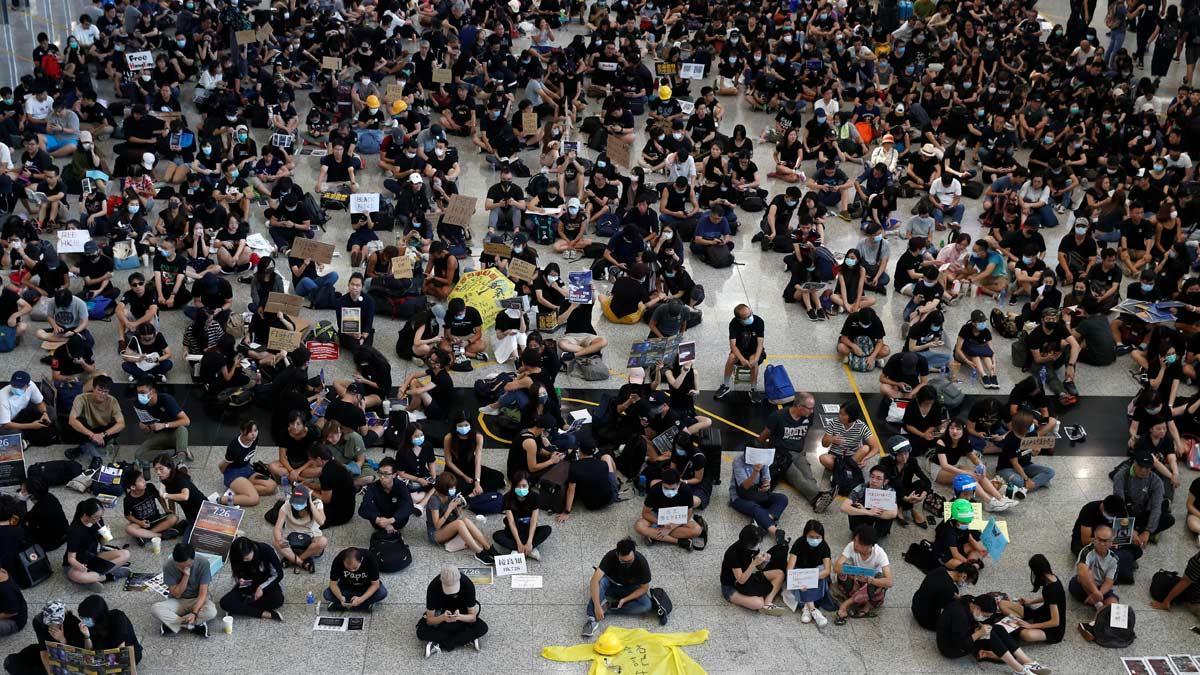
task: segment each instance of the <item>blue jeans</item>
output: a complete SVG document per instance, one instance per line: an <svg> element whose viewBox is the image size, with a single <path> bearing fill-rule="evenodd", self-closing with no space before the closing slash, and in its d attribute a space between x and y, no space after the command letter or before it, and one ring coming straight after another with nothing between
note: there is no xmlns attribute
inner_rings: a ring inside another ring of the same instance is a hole
<svg viewBox="0 0 1200 675"><path fill-rule="evenodd" d="M307 277L300 280L295 287L295 293L302 297L306 297L313 292L316 288L324 286L332 286L336 284L339 278L337 272L331 272L321 277L311 278Z"/></svg>
<svg viewBox="0 0 1200 675"><path fill-rule="evenodd" d="M1051 195L1050 200L1051 205L1059 204L1068 210L1072 210L1073 206L1072 192L1069 191L1056 198Z"/></svg>
<svg viewBox="0 0 1200 675"><path fill-rule="evenodd" d="M610 613L615 614L638 615L651 611L652 605L648 592L621 607L616 607L616 602L634 591L636 587L619 584L613 581L607 576L602 576L599 582L599 595L602 601L606 599L610 600L609 605L605 610L606 614ZM589 598L586 611L589 618L595 619L595 609L594 602Z"/></svg>
<svg viewBox="0 0 1200 675"><path fill-rule="evenodd" d="M819 584L817 588L811 588L805 591L797 590L791 591L798 603L805 604L810 602L816 603L823 599L829 592L829 579L819 579Z"/></svg>
<svg viewBox="0 0 1200 675"><path fill-rule="evenodd" d="M505 392L499 397L497 403L499 407L515 407L523 410L529 404L530 400L528 390L522 389Z"/></svg>
<svg viewBox="0 0 1200 675"><path fill-rule="evenodd" d="M1105 53L1104 60L1109 69L1113 68L1116 55L1122 48L1126 35L1126 29L1119 29L1110 31L1110 41Z"/></svg>
<svg viewBox="0 0 1200 675"><path fill-rule="evenodd" d="M948 352L944 352L930 349L919 353L924 356L931 371L938 371L945 370L953 358Z"/></svg>
<svg viewBox="0 0 1200 675"><path fill-rule="evenodd" d="M931 211L931 215L937 223L941 224L944 220L945 216L949 216L951 222L961 222L965 212L965 206L959 203L958 205L945 209L935 207Z"/></svg>
<svg viewBox="0 0 1200 675"><path fill-rule="evenodd" d="M731 497L730 504L737 511L752 518L758 526L764 529L774 526L788 505L788 498L783 494L776 492L769 492L766 501L761 503L740 497Z"/></svg>
<svg viewBox="0 0 1200 675"><path fill-rule="evenodd" d="M1059 223L1058 217L1053 208L1052 203L1047 203L1036 210L1037 217L1040 221L1040 227L1045 228L1049 228L1056 227Z"/></svg>
<svg viewBox="0 0 1200 675"><path fill-rule="evenodd" d="M522 211L514 206L503 208L493 208L489 214L489 227L497 229L500 229L498 225L501 211L507 212L511 223L513 231L519 231L522 226Z"/></svg>
<svg viewBox="0 0 1200 675"><path fill-rule="evenodd" d="M1055 471L1049 467L1031 464L1023 467L1025 474L1035 483L1035 488L1046 488L1055 475ZM1024 482L1016 471L1010 468L1005 468L1000 470L996 473L1011 485L1016 486L1023 486Z"/></svg>
<svg viewBox="0 0 1200 675"><path fill-rule="evenodd" d="M356 608L365 608L373 605L381 601L387 597L388 591L381 581L380 585L373 595ZM337 602L336 596L333 595L332 590L327 587L324 591L323 598L327 601L333 603ZM348 600L350 599L350 592L345 589L339 581L338 587L344 597Z"/></svg>

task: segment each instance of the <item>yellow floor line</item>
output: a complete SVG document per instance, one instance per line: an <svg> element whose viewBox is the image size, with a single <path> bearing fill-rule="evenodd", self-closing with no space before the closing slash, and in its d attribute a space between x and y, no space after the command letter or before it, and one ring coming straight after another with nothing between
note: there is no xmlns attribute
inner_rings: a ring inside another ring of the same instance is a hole
<svg viewBox="0 0 1200 675"><path fill-rule="evenodd" d="M842 367L847 377L853 393L860 407L864 419L873 435L882 443L883 439L879 438L878 434L873 424L871 416L859 389L853 371L843 362Z"/></svg>
<svg viewBox="0 0 1200 675"><path fill-rule="evenodd" d="M727 425L744 433L756 439L759 434L707 410L696 405L696 411L715 420Z"/></svg>

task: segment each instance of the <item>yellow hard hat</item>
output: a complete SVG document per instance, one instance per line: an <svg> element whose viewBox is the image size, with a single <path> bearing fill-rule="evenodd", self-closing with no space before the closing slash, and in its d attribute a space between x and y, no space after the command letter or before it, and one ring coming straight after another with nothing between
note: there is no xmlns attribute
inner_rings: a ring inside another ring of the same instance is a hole
<svg viewBox="0 0 1200 675"><path fill-rule="evenodd" d="M624 647L614 633L606 631L597 639L593 646L594 651L605 656L613 656L621 652Z"/></svg>
<svg viewBox="0 0 1200 675"><path fill-rule="evenodd" d="M669 100L672 95L672 91L670 87L666 85L662 85L659 89L659 98L663 100Z"/></svg>
<svg viewBox="0 0 1200 675"><path fill-rule="evenodd" d="M367 97L366 102L367 106L371 108L377 108L380 106L380 102L379 98L375 95L371 95Z"/></svg>
<svg viewBox="0 0 1200 675"><path fill-rule="evenodd" d="M403 113L408 109L408 105L405 99L399 99L392 103L391 109L391 113L395 115Z"/></svg>

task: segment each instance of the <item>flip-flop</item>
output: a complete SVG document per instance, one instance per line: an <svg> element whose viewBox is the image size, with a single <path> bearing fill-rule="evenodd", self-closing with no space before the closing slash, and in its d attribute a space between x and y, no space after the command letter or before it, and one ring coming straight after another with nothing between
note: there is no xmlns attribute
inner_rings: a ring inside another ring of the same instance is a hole
<svg viewBox="0 0 1200 675"><path fill-rule="evenodd" d="M835 625L840 626L847 624L847 617L846 617L839 614L834 616L836 617L833 622Z"/></svg>

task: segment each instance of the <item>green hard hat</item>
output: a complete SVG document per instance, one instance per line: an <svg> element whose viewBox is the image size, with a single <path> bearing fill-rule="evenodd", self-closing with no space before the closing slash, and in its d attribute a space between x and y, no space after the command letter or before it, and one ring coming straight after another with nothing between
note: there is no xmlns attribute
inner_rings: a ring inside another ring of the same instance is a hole
<svg viewBox="0 0 1200 675"><path fill-rule="evenodd" d="M972 504L968 500L962 499L957 499L952 502L950 514L952 519L962 523L970 523L974 518L974 512Z"/></svg>

